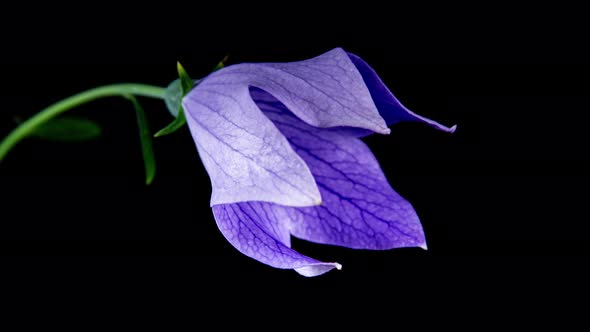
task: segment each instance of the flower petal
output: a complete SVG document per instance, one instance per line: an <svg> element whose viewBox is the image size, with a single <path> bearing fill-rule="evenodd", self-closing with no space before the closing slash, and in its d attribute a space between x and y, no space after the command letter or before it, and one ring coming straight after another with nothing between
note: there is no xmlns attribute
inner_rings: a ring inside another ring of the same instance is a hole
<svg viewBox="0 0 590 332"><path fill-rule="evenodd" d="M266 91L282 102L285 106L299 118L312 126L324 128L343 126L368 129L381 134L388 134L390 130L381 116L361 75L347 53L342 48L336 48L319 56L303 61L284 63L243 63L227 67L207 76L184 100L199 100L206 91L217 94L219 98L228 99L225 104L236 111L241 105L242 100L234 100L240 103L232 105L231 98L240 96L252 86ZM219 92L228 92L229 95L219 96Z"/></svg>
<svg viewBox="0 0 590 332"><path fill-rule="evenodd" d="M371 66L366 63L363 59L351 53L347 54L361 75L370 92L372 98L381 115L389 126L402 121L415 121L422 122L441 130L452 133L456 130L456 125L449 128L437 122L419 115L411 111L401 104L386 86Z"/></svg>
<svg viewBox="0 0 590 332"><path fill-rule="evenodd" d="M203 162L211 178L213 191L210 205L256 200L271 202L291 206L307 206L320 204L321 199L318 189L306 165L291 148L282 135L264 115L253 101L249 91L251 86L263 89L279 100L300 119L316 127L351 127L386 134L390 131L375 105L361 75L354 65L346 52L339 48L309 60L287 63L246 63L227 67L206 77L183 99L183 106L187 115L187 121Z"/></svg>
<svg viewBox="0 0 590 332"><path fill-rule="evenodd" d="M329 130L316 128L301 121L287 110L281 103L263 91L253 89L252 94L260 107L288 139L295 150L307 163L319 187L323 200L321 206L295 208L280 206L275 206L275 211L282 209L281 213L287 217L291 234L300 238L320 243L367 249L386 249L404 247L426 247L423 230L417 215L410 203L394 191L389 184L373 154L361 140L338 130Z"/></svg>
<svg viewBox="0 0 590 332"><path fill-rule="evenodd" d="M240 109L232 108L232 105L224 105L226 99L210 98L211 94L201 94L199 101L185 99L184 105L187 115L186 119L195 142L201 159L211 179L212 187L211 205L254 200L274 202L290 206L303 206L316 205L321 202L321 197L312 175L304 161L293 151L286 139L254 103L249 96L243 98Z"/></svg>
<svg viewBox="0 0 590 332"><path fill-rule="evenodd" d="M341 265L337 263L326 263L315 260L299 253L290 248L290 237L287 223L283 223L287 217L279 205L262 202L243 202L245 203L223 204L212 206L215 219L219 228L228 241L242 253L261 262L276 268L293 269L305 276L316 276L324 273L334 268L340 269Z"/></svg>

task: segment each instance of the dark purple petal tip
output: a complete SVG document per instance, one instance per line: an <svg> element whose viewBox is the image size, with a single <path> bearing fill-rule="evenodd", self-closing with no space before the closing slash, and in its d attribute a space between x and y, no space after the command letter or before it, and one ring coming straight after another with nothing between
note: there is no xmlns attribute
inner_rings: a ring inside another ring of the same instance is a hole
<svg viewBox="0 0 590 332"><path fill-rule="evenodd" d="M387 87L372 67L359 57L351 53L347 53L350 59L360 73L371 94L373 100L380 114L389 126L404 121L415 121L425 123L435 128L446 132L453 133L456 129L456 125L449 128L437 122L419 115L409 110L403 105L399 101Z"/></svg>

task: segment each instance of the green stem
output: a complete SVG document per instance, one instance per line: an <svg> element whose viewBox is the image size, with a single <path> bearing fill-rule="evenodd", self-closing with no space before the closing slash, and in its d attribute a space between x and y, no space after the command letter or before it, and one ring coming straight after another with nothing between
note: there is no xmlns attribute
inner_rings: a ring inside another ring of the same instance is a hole
<svg viewBox="0 0 590 332"><path fill-rule="evenodd" d="M10 133L4 140L0 142L0 162L14 146L34 131L37 127L68 110L97 99L107 97L132 95L162 99L164 100L165 88L143 84L125 83L97 87L77 94L62 100L44 109L21 124Z"/></svg>

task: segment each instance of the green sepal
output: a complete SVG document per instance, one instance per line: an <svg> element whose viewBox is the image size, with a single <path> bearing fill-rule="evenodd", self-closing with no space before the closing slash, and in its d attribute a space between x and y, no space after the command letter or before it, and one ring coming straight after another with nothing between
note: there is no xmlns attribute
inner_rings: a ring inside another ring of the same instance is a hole
<svg viewBox="0 0 590 332"><path fill-rule="evenodd" d="M194 86L194 82L193 81L189 76L183 67L180 63L181 62L177 62L177 70L181 85L183 97L187 95Z"/></svg>
<svg viewBox="0 0 590 332"><path fill-rule="evenodd" d="M186 119L184 113L181 102L184 97L197 85L200 80L192 80L183 67L178 61L177 63L177 70L179 78L170 83L166 89L164 99L166 106L170 113L170 114L176 118L167 126L156 133L153 137L161 137L172 133L179 129L186 123ZM213 68L212 72L224 68L228 56L226 56Z"/></svg>
<svg viewBox="0 0 590 332"><path fill-rule="evenodd" d="M225 62L227 62L229 56L227 55L213 68L212 72L219 70L225 67Z"/></svg>
<svg viewBox="0 0 590 332"><path fill-rule="evenodd" d="M155 137L159 137L167 135L172 133L176 131L182 127L186 122L186 120L182 106L179 106L179 109L177 117L169 124L164 128L157 132L154 136Z"/></svg>
<svg viewBox="0 0 590 332"><path fill-rule="evenodd" d="M175 118L178 116L179 110L183 96L182 93L182 89L180 79L176 79L169 84L166 89L164 100L167 108L170 114Z"/></svg>
<svg viewBox="0 0 590 332"><path fill-rule="evenodd" d="M164 128L157 132L153 137L161 137L172 133L178 130L186 123L186 119L184 113L181 103L182 98L187 95L196 83L193 81L179 62L177 62L177 68L179 79L172 82L166 90L166 95L165 102L171 114L176 116L174 120ZM174 112L176 108L178 111Z"/></svg>

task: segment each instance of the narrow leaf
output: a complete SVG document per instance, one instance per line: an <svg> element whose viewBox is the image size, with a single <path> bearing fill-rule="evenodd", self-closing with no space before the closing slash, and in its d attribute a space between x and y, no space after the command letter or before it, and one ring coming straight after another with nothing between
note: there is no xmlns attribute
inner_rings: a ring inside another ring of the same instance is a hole
<svg viewBox="0 0 590 332"><path fill-rule="evenodd" d="M74 117L60 117L47 122L35 129L35 131L30 135L35 138L47 140L67 142L72 142L85 141L97 138L101 135L101 129L98 124L90 120Z"/></svg>
<svg viewBox="0 0 590 332"><path fill-rule="evenodd" d="M156 169L154 153L153 149L152 138L149 127L146 114L142 107L136 98L130 95L126 97L132 102L135 109L136 113L143 158L144 162L146 179L146 183L147 185L151 184L155 176Z"/></svg>

